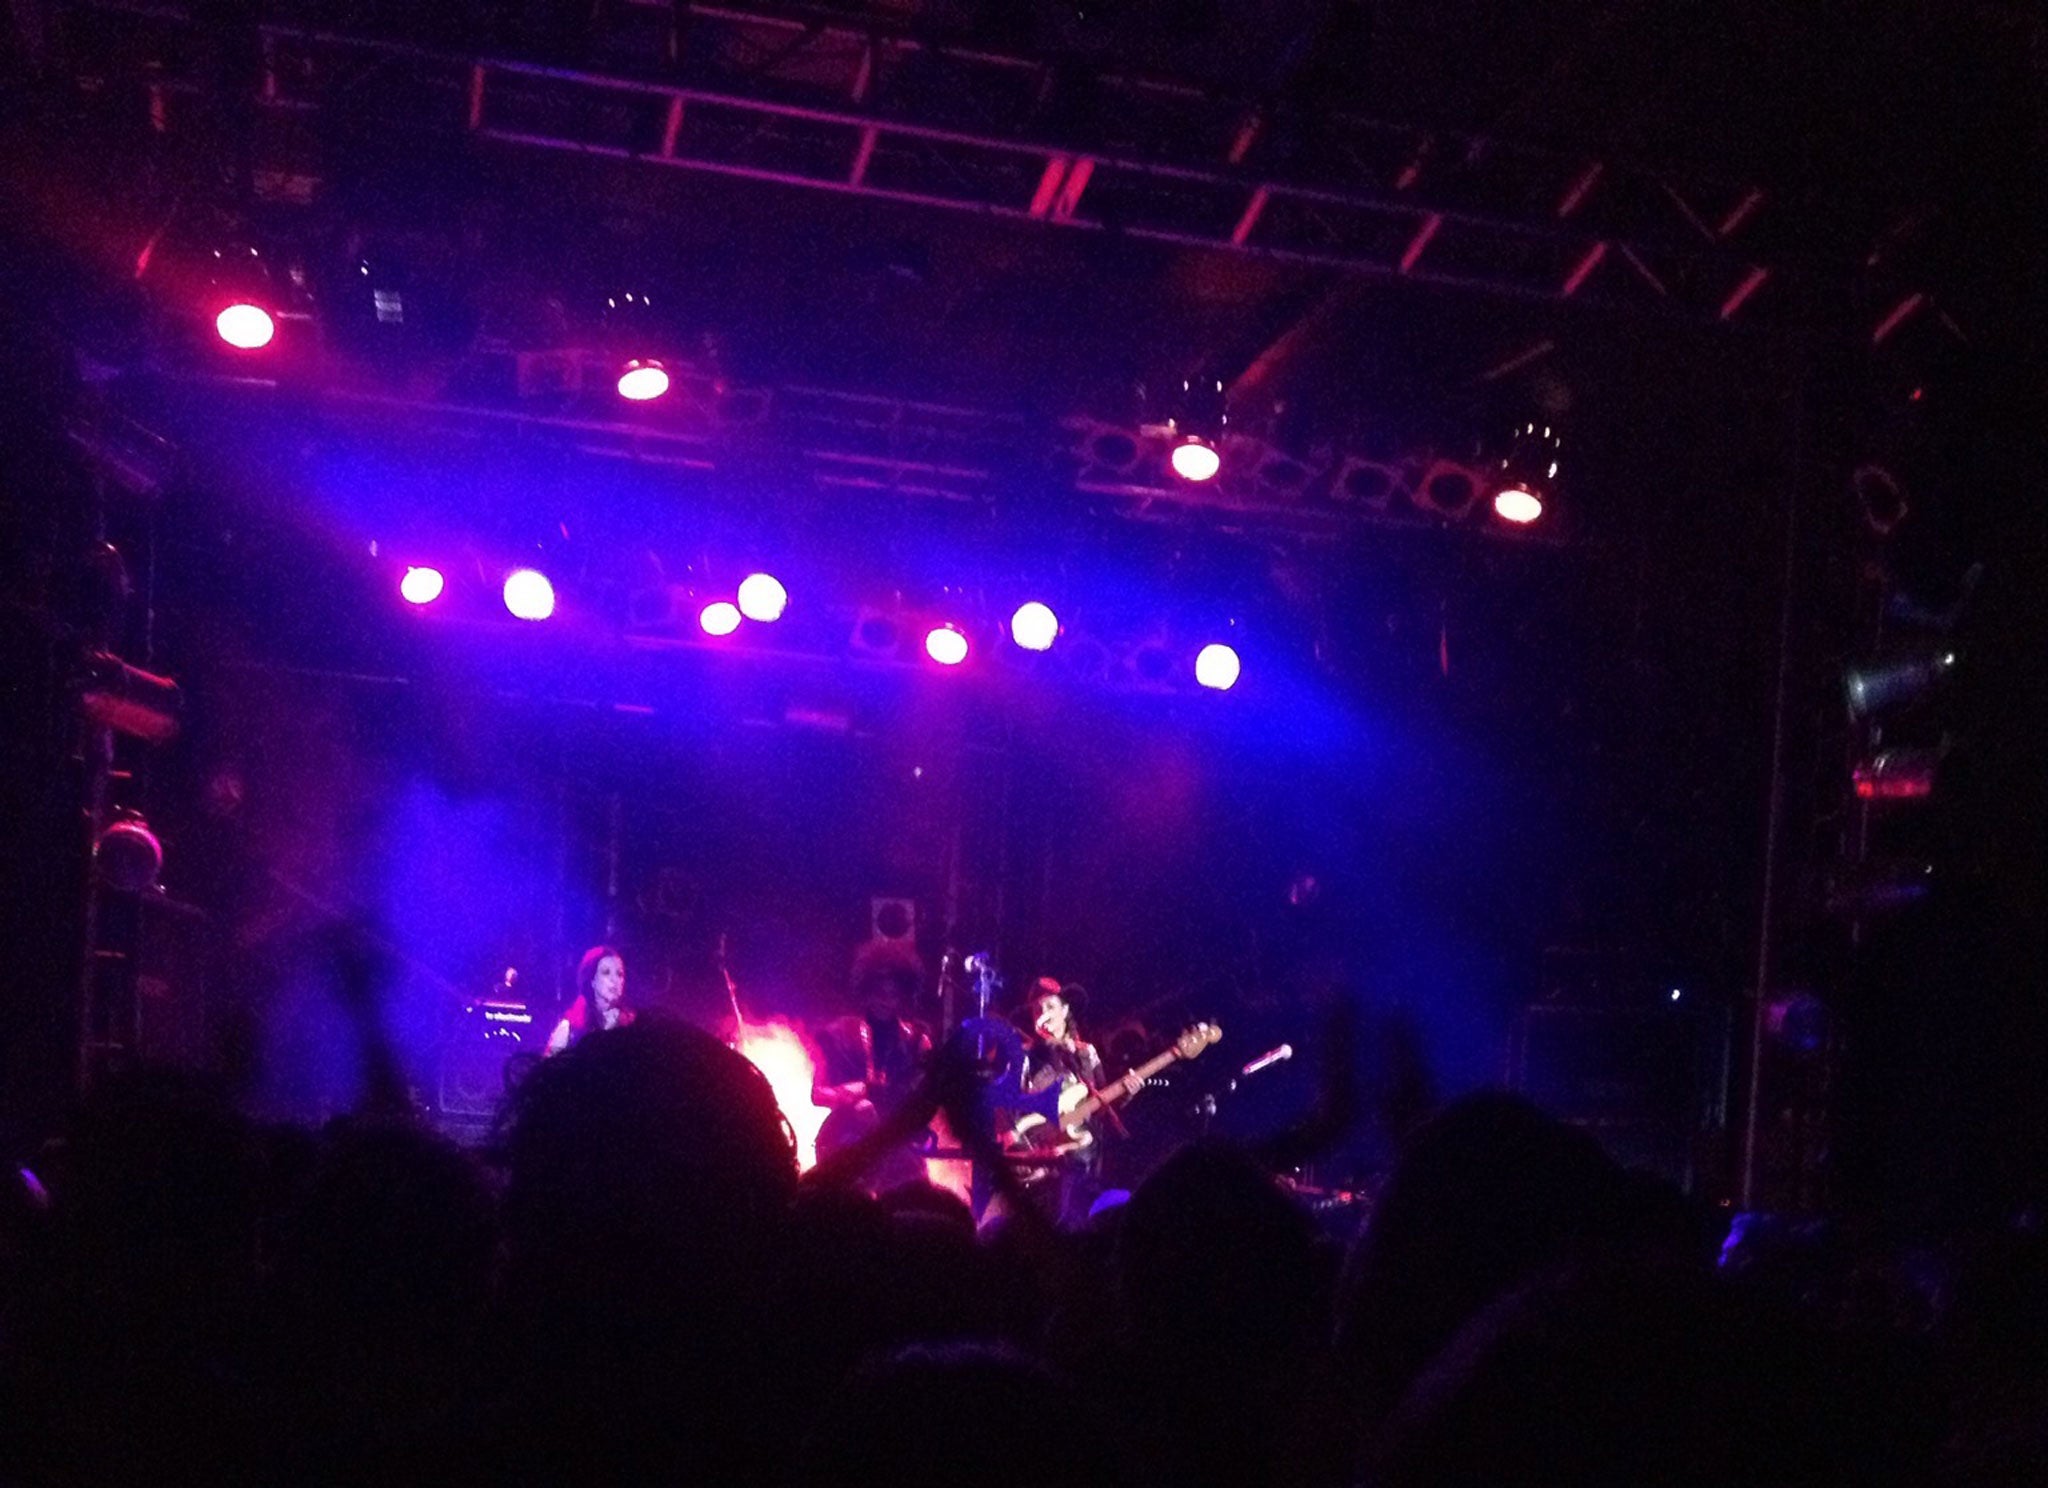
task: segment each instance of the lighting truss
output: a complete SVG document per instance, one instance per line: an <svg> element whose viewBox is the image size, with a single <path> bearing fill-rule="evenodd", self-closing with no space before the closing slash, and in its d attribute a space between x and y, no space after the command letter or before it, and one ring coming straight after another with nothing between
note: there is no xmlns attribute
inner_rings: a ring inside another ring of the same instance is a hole
<svg viewBox="0 0 2048 1488"><path fill-rule="evenodd" d="M1079 417L1046 429L1013 412L802 385L763 387L727 385L718 399L681 397L676 417L646 420L328 384L318 391L318 405L340 428L359 424L441 445L508 438L586 455L672 470L691 480L745 479L759 451L774 450L795 476L822 494L894 496L959 503L995 502L1014 492L1017 471L1046 469L1049 450L1064 456L1066 484L1079 496L1105 499L1094 509L1135 522L1174 522L1198 515L1241 528L1330 537L1358 527L1461 530L1521 543L1555 545L1580 535L1548 517L1535 531L1509 530L1489 516L1490 466L1421 449L1371 458L1330 448L1303 460L1244 435L1225 440L1225 472L1216 480L1195 485L1175 479L1166 468L1167 434L1157 426L1128 428ZM207 409L218 412L223 399L264 399L276 389L250 380L195 376L176 380L202 390ZM706 380L679 368L677 387L687 390ZM1130 458L1108 462L1101 451L1118 441Z"/></svg>
<svg viewBox="0 0 2048 1488"><path fill-rule="evenodd" d="M1686 180L1617 162L1529 148L1494 139L1327 112L1306 133L1280 130L1266 110L1183 83L1108 69L1058 62L939 44L874 23L711 4L602 6L581 66L428 49L380 36L261 26L259 105L282 139L293 121L330 113L427 132L890 201L1033 225L1316 264L1380 278L1525 299L1663 312L1716 325L1769 317L1798 298L1784 291L1793 267L1764 240L1773 214L1760 187ZM203 109L209 88L181 11L77 7L91 13L77 79L92 92L124 84L145 90L154 127L175 133L188 103ZM311 192L302 165L270 170L272 190L299 198ZM1085 111L1055 105L1075 95L1095 100Z"/></svg>

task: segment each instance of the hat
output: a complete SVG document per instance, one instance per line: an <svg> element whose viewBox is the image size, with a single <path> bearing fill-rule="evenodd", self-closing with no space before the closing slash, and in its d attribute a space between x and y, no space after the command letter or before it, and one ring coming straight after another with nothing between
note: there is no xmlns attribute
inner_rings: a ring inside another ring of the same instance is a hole
<svg viewBox="0 0 2048 1488"><path fill-rule="evenodd" d="M1078 982L1061 983L1056 979L1048 976L1038 978L1029 984L1022 999L1013 1011L1016 1017L1027 1020L1032 1005L1041 998L1056 994L1066 1003L1072 1013L1078 1016L1085 1010L1088 997L1087 989Z"/></svg>

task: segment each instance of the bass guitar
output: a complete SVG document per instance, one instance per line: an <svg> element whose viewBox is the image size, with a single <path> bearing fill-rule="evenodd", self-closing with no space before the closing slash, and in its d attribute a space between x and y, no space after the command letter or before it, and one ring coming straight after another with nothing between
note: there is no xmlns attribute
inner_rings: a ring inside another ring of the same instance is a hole
<svg viewBox="0 0 2048 1488"><path fill-rule="evenodd" d="M1031 1113L1017 1122L1008 1135L1008 1145L1040 1153L1056 1153L1088 1146L1094 1138L1087 1124L1098 1112L1129 1096L1172 1063L1195 1058L1222 1037L1220 1027L1211 1023L1197 1023L1184 1030L1168 1048L1096 1091L1077 1079L1069 1081L1060 1093L1057 1119Z"/></svg>

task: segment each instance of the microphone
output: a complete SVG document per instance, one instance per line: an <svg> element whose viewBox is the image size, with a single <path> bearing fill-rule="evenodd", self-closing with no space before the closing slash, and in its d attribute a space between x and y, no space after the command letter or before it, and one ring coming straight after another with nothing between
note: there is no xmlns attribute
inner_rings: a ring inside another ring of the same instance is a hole
<svg viewBox="0 0 2048 1488"><path fill-rule="evenodd" d="M1292 1058L1294 1052L1290 1044L1284 1043L1267 1051L1246 1064L1240 1071L1239 1078L1249 1077L1272 1065Z"/></svg>

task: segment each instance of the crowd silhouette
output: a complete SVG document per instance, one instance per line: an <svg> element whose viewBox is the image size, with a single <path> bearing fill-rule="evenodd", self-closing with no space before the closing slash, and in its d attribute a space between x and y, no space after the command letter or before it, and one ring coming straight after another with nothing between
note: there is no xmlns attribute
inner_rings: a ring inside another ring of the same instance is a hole
<svg viewBox="0 0 2048 1488"><path fill-rule="evenodd" d="M2023 1224L1974 1246L1911 1254L1753 1223L1737 1235L1516 1097L1479 1094L1434 1113L1411 1133L1367 1223L1350 1235L1312 1219L1255 1153L1217 1142L1184 1147L1119 1204L1065 1229L1021 1203L982 1226L946 1191L912 1185L872 1197L849 1180L850 1162L800 1177L789 1132L760 1073L708 1033L655 1019L588 1038L519 1086L490 1147L466 1151L401 1113L374 1111L311 1131L251 1121L204 1079L150 1071L103 1083L50 1147L10 1174L0 1211L0 1484L251 1483L733 1483L813 1485L1230 1484L2013 1484L2046 1481L2043 1236ZM973 1072L942 1050L924 1080L923 1107L959 1106Z"/></svg>

